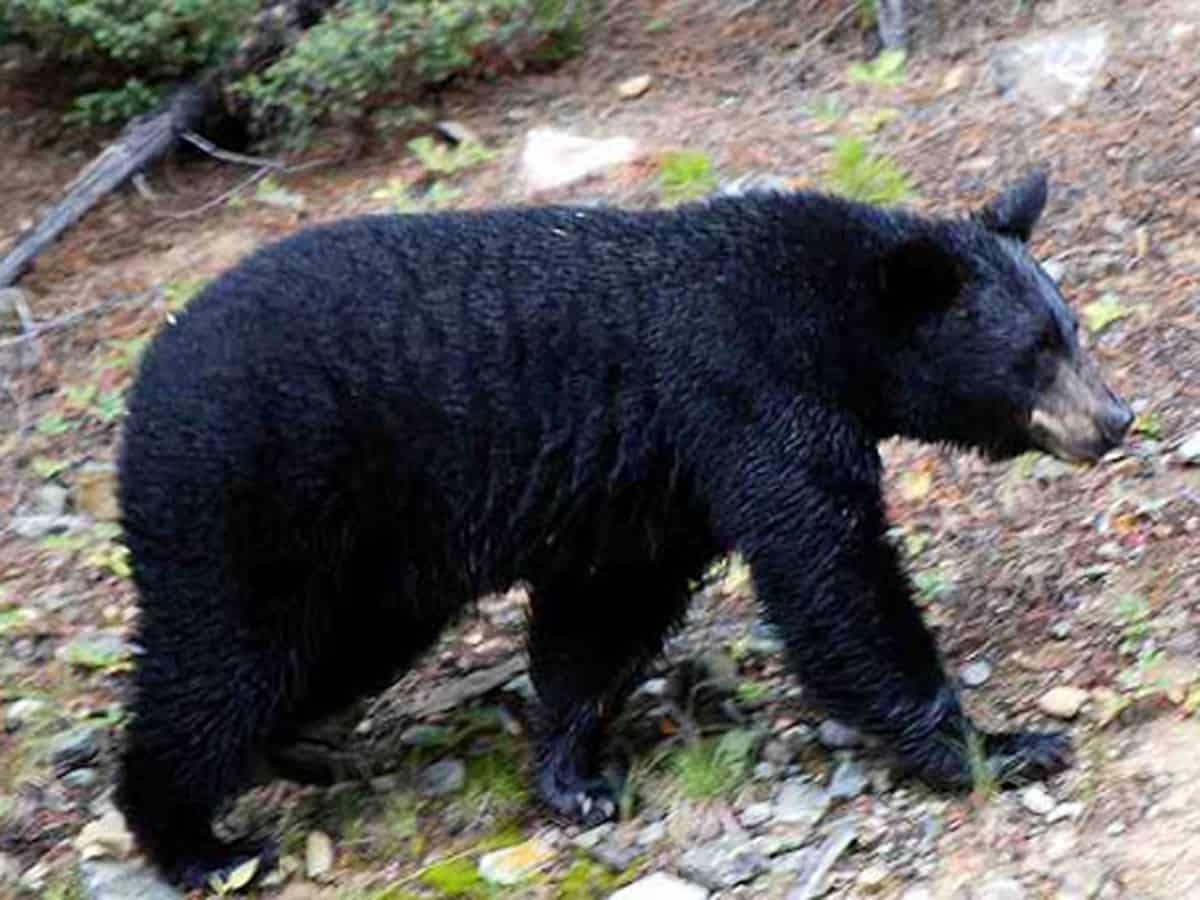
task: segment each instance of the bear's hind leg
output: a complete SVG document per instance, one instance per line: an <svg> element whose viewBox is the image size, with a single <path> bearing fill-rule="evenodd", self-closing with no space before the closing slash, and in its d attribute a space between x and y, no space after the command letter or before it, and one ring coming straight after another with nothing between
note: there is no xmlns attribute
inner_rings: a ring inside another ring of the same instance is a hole
<svg viewBox="0 0 1200 900"><path fill-rule="evenodd" d="M641 667L660 650L666 633L681 619L689 596L688 579L697 575L702 562L693 567L631 566L601 571L577 580L566 578L552 585L533 585L529 652L532 680L539 696L542 717L536 777L539 794L553 810L589 826L613 818L617 808L614 788L598 772L598 755L604 728L628 692Z"/></svg>

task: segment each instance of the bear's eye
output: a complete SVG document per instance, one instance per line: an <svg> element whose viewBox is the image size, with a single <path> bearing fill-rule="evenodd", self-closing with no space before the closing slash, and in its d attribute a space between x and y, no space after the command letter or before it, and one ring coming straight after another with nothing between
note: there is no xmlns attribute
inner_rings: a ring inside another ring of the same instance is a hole
<svg viewBox="0 0 1200 900"><path fill-rule="evenodd" d="M1040 352L1052 352L1061 348L1062 342L1061 336L1057 328L1052 323L1042 329L1039 335L1037 343L1037 350Z"/></svg>

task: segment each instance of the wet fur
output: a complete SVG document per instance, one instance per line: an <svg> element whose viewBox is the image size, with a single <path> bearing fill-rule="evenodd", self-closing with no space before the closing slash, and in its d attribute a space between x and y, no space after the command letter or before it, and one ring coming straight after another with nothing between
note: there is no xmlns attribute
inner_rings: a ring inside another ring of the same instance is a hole
<svg viewBox="0 0 1200 900"><path fill-rule="evenodd" d="M473 598L523 579L532 585L531 670L544 709L537 784L550 807L588 822L613 814L611 793L593 766L606 719L687 606L690 583L715 556L736 547L748 558L765 613L780 627L793 671L832 714L882 736L917 773L952 787L970 783L963 740L970 730L886 532L876 441L897 433L1010 455L1030 448L1026 424L1040 384L1032 362L1017 360L1053 305L992 221L924 219L813 195L755 195L654 213L557 208L353 220L310 230L264 250L214 282L151 346L132 394L121 468L123 522L142 602L132 721L128 727L118 799L139 842L173 879L194 884L255 850L218 842L210 821L302 727L391 682ZM988 736L985 749L1019 776L1038 777L1065 764L1067 743L1051 735Z"/></svg>

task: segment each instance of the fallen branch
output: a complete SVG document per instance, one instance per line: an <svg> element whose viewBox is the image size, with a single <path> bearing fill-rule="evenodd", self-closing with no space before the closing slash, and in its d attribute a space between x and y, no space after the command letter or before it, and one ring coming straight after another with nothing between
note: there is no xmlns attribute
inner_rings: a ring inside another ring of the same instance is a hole
<svg viewBox="0 0 1200 900"><path fill-rule="evenodd" d="M180 89L164 109L130 121L117 140L102 151L67 188L65 196L29 231L17 243L0 263L0 287L11 285L20 277L40 252L80 219L103 197L147 165L156 161L172 146L181 133L192 128L202 118L208 102L204 89L195 84Z"/></svg>
<svg viewBox="0 0 1200 900"><path fill-rule="evenodd" d="M64 197L31 229L19 238L15 246L0 262L0 287L12 285L24 274L38 254L83 217L100 199L167 153L182 137L190 135L189 141L220 159L262 166L266 161L222 151L195 133L195 129L222 100L224 87L242 76L265 65L331 8L337 0L287 0L283 2L265 2L248 35L229 60L182 85L163 107L130 121L113 144L106 147L68 186Z"/></svg>
<svg viewBox="0 0 1200 900"><path fill-rule="evenodd" d="M72 312L42 323L32 323L24 328L24 332L20 335L0 340L0 351L31 341L35 342L44 334L67 327L81 320L104 311L114 306L146 300L158 294L157 288L132 295L116 295L92 305Z"/></svg>

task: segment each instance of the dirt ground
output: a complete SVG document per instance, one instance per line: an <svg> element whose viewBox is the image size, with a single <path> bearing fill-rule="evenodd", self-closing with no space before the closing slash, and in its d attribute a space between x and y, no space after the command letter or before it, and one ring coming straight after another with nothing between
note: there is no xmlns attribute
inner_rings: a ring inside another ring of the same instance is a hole
<svg viewBox="0 0 1200 900"><path fill-rule="evenodd" d="M1088 701L1069 723L1080 757L1072 770L1048 786L1054 813L1015 793L944 798L908 782L882 786L846 804L861 826L856 844L838 858L826 886L830 896L1200 898L1200 726L1192 714L1200 699L1200 474L1184 446L1200 425L1200 2L930 3L906 77L895 85L856 82L847 73L865 50L853 22L829 31L843 4L789 0L608 0L589 34L588 50L557 70L451 87L432 99L439 117L464 123L498 154L482 166L452 176L459 207L529 200L518 158L528 129L545 123L590 137L631 136L645 148L643 160L543 197L648 205L660 200L656 153L678 147L704 151L724 178L757 171L819 187L836 136L857 130L911 175L919 208L963 212L1036 162L1049 166L1053 194L1034 248L1055 266L1075 307L1109 308L1118 316L1090 335L1111 384L1136 406L1139 424L1126 447L1086 470L1029 457L1004 466L900 441L885 447L892 518L952 670L984 660L991 671L967 702L985 724L1048 723L1037 702L1053 687L1079 688ZM127 662L87 643L98 635L121 639L133 615L134 595L103 496L120 431L120 402L142 344L195 282L214 275L257 245L304 225L390 205L388 183L419 181L422 170L398 135L351 146L331 135L287 162L312 164L271 178L287 192L249 189L236 200L211 204L253 170L206 158L173 158L134 188L105 200L20 282L35 320L55 324L37 341L38 364L17 367L14 320L0 324L0 702L46 701L40 715L7 717L0 739L0 893L70 891L80 856L73 839L105 809ZM332 835L338 856L328 888L295 876L288 896L486 896L417 877L440 847L464 854L505 823L527 836L551 824L531 801L480 818L413 800L406 812L378 791L344 815L344 793L275 786L260 801L273 826L301 836L315 828ZM45 74L17 54L0 61L0 185L0 250L56 196L104 138L65 131ZM1048 117L996 90L989 63L999 42L1055 28L1099 23L1108 28L1108 59L1085 102ZM744 582L709 590L668 657L673 664L732 647L754 615ZM740 692L751 717L773 733L821 717L789 683L777 659L729 652L739 679L763 690ZM520 634L481 613L449 637L421 672L423 690L515 654ZM698 823L640 851L617 881L675 865L681 851L708 838L705 828L764 785L705 802ZM66 510L101 521L66 534L26 536L7 526L53 498L55 486L67 489ZM60 736L82 726L96 736L83 776L69 780L48 761ZM571 895L566 855L537 882L497 896L602 896L603 876ZM375 712L377 723L402 722L411 679ZM792 884L757 880L720 896L784 896ZM615 85L640 73L653 78L644 96L622 100ZM833 768L839 758L821 749L805 757L818 774ZM652 801L621 827L632 833L654 821Z"/></svg>

